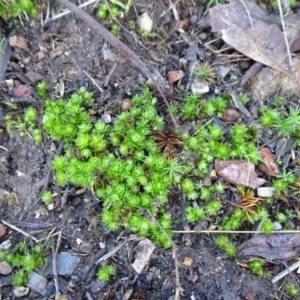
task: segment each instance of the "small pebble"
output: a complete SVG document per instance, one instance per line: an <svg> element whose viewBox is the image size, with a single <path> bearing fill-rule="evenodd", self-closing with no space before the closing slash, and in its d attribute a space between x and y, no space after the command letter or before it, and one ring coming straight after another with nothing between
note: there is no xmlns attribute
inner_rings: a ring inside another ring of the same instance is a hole
<svg viewBox="0 0 300 300"><path fill-rule="evenodd" d="M204 94L209 92L209 87L207 83L207 82L202 81L200 80L201 79L195 78L191 86L191 90L193 95L198 94Z"/></svg>
<svg viewBox="0 0 300 300"><path fill-rule="evenodd" d="M1 263L0 261L0 274L5 275L7 275L11 273L12 272L12 268L11 265L7 262L6 261L2 261Z"/></svg>
<svg viewBox="0 0 300 300"><path fill-rule="evenodd" d="M197 23L198 19L197 15L192 15L190 19L191 23L194 23L192 24Z"/></svg>
<svg viewBox="0 0 300 300"><path fill-rule="evenodd" d="M130 99L123 99L121 105L122 111L126 111L130 109L132 106L133 105Z"/></svg>
<svg viewBox="0 0 300 300"><path fill-rule="evenodd" d="M29 288L25 287L24 287L20 286L22 287L17 287L14 291L15 298L16 296L17 298L20 297L27 295L29 292Z"/></svg>
<svg viewBox="0 0 300 300"><path fill-rule="evenodd" d="M203 32L204 33L200 33L199 36L200 40L206 40L207 38L207 34Z"/></svg>
<svg viewBox="0 0 300 300"><path fill-rule="evenodd" d="M8 250L11 246L11 240L8 240L4 241L4 242L0 244L0 250Z"/></svg>
<svg viewBox="0 0 300 300"><path fill-rule="evenodd" d="M102 117L102 119L106 124L111 123L112 119L110 114L103 114Z"/></svg>
<svg viewBox="0 0 300 300"><path fill-rule="evenodd" d="M83 241L79 247L80 249L81 250L85 252L90 252L92 250L93 246L90 242L86 241Z"/></svg>
<svg viewBox="0 0 300 300"><path fill-rule="evenodd" d="M140 28L145 31L150 33L152 31L153 25L153 21L149 14L146 12L139 16L137 22Z"/></svg>
<svg viewBox="0 0 300 300"><path fill-rule="evenodd" d="M282 226L279 222L275 222L273 223L274 227L274 230L277 231L282 230Z"/></svg>
<svg viewBox="0 0 300 300"><path fill-rule="evenodd" d="M264 198L271 197L273 196L275 189L271 187L260 187L258 188L257 189L257 193L258 197Z"/></svg>
<svg viewBox="0 0 300 300"><path fill-rule="evenodd" d="M232 123L237 121L240 117L241 115L237 110L233 109L229 108L231 109L226 109L223 113L221 118L224 122L228 122Z"/></svg>

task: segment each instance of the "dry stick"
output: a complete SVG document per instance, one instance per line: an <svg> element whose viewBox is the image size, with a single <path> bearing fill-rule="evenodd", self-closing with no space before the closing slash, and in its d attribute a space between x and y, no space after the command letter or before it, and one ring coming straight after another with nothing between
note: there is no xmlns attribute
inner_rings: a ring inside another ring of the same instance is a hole
<svg viewBox="0 0 300 300"><path fill-rule="evenodd" d="M239 233L246 234L259 233L263 233L265 232L254 230L256 231L251 230L241 231L232 230L234 231L226 230L172 230L173 233L211 233L218 233L216 234L222 233L220 234L226 233L230 233L235 234ZM282 234L296 233L300 233L300 230L291 230L289 231L273 231L267 234L273 233Z"/></svg>
<svg viewBox="0 0 300 300"><path fill-rule="evenodd" d="M38 243L38 239L37 239L31 235L21 229L6 221L2 220L1 221L1 222L13 229L19 232L35 241L37 243Z"/></svg>
<svg viewBox="0 0 300 300"><path fill-rule="evenodd" d="M84 70L83 71L89 78L92 82L98 89L102 94L104 91L97 82L89 73Z"/></svg>
<svg viewBox="0 0 300 300"><path fill-rule="evenodd" d="M54 249L54 244L52 248L53 258L53 271L55 286L56 291L55 300L60 300L60 294L58 281L57 266L57 253L61 244L62 231L60 231L57 240L56 246Z"/></svg>
<svg viewBox="0 0 300 300"><path fill-rule="evenodd" d="M248 16L252 29L253 31L254 29L253 22L249 11L243 0L240 0L240 1L246 12Z"/></svg>
<svg viewBox="0 0 300 300"><path fill-rule="evenodd" d="M65 11L57 15L56 15L49 19L50 20L54 20L59 19L59 18L64 16L72 12L70 10L66 10L68 11ZM92 0L88 1L84 3L79 5L79 7L84 7L94 3L95 2L99 1L97 0Z"/></svg>
<svg viewBox="0 0 300 300"><path fill-rule="evenodd" d="M252 115L247 109L244 105L240 100L238 94L230 87L228 87L227 90L231 97L233 102L236 107L245 117L251 121L255 120L254 119Z"/></svg>
<svg viewBox="0 0 300 300"><path fill-rule="evenodd" d="M115 62L112 67L105 79L104 86L105 87L107 87L111 77L117 65L117 63Z"/></svg>
<svg viewBox="0 0 300 300"><path fill-rule="evenodd" d="M109 32L109 31L88 14L78 7L67 0L59 0L59 2L66 6L66 7L81 19L89 26L101 35L103 39L104 39L110 44L119 52L125 55L129 60L133 64L146 76L152 81L160 95L164 101L167 107L173 123L176 127L178 124L172 112L171 111L170 106L165 96L161 87L162 82L159 82L158 78L150 72L147 67L136 54L123 43Z"/></svg>
<svg viewBox="0 0 300 300"><path fill-rule="evenodd" d="M297 261L297 262L290 266L286 269L278 274L272 279L272 283L274 284L278 281L284 277L289 274L296 269L300 267L300 261Z"/></svg>
<svg viewBox="0 0 300 300"><path fill-rule="evenodd" d="M175 267L175 273L176 287L174 300L178 300L180 299L180 295L183 290L180 284L179 275L179 267L178 269L179 264L177 258L177 253L176 246L174 242L162 227L150 211L148 209L148 212L160 229L171 244L172 245L173 255Z"/></svg>
<svg viewBox="0 0 300 300"><path fill-rule="evenodd" d="M282 7L281 1L279 0L277 0L279 10L280 14L281 21L283 33L284 34L285 42L287 50L287 52L288 56L291 69L292 69L292 60L291 56L290 47L288 41L286 32L285 28L285 24L283 16Z"/></svg>
<svg viewBox="0 0 300 300"><path fill-rule="evenodd" d="M112 256L117 252L130 241L134 240L138 240L139 238L136 236L132 236L128 238L127 238L121 243L108 252L108 253L100 258L95 264L96 265L97 265L101 262L106 260Z"/></svg>

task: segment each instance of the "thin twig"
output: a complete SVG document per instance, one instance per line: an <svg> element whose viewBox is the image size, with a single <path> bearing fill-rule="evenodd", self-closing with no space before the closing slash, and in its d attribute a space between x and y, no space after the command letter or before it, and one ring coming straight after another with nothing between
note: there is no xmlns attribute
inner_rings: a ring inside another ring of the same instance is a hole
<svg viewBox="0 0 300 300"><path fill-rule="evenodd" d="M176 244L174 242L162 227L150 211L148 209L148 212L152 218L153 218L160 229L171 244L172 246L173 254L175 269L175 276L176 284L175 295L174 300L179 300L180 298L180 296L183 291L183 289L180 284L179 273L179 265L178 261L177 256Z"/></svg>
<svg viewBox="0 0 300 300"><path fill-rule="evenodd" d="M1 221L1 222L13 229L23 234L23 235L28 237L35 241L37 243L38 243L38 239L29 234L16 226L6 221L2 220Z"/></svg>
<svg viewBox="0 0 300 300"><path fill-rule="evenodd" d="M53 258L53 271L55 286L56 291L55 300L60 300L60 294L58 281L57 266L57 253L59 249L61 244L62 232L61 230L57 239L56 247L55 248L53 244L52 250Z"/></svg>
<svg viewBox="0 0 300 300"><path fill-rule="evenodd" d="M127 238L121 243L108 252L108 253L100 258L95 264L96 265L97 265L101 262L106 260L112 256L128 243L128 242L133 240L137 240L140 239L136 236L132 236L128 238Z"/></svg>
<svg viewBox="0 0 300 300"><path fill-rule="evenodd" d="M92 82L98 89L102 94L104 91L97 82L89 73L84 70L83 71L89 78Z"/></svg>
<svg viewBox="0 0 300 300"><path fill-rule="evenodd" d="M241 231L243 230L238 231L234 230L230 231L232 230L174 230L171 232L176 233L207 233L212 234L210 233L223 234L236 234L240 233L243 234L262 233L262 234L265 232L254 230L249 230ZM273 231L269 233L272 233L284 234L295 233L300 233L300 230L291 230L287 231Z"/></svg>
<svg viewBox="0 0 300 300"><path fill-rule="evenodd" d="M287 34L286 34L284 18L283 19L282 5L280 0L277 0L279 10L280 14L281 21L283 33L284 34L285 42L287 50L288 57L289 59L289 63L292 70L292 60L290 51L290 47L288 41Z"/></svg>
<svg viewBox="0 0 300 300"><path fill-rule="evenodd" d="M300 267L300 261L297 261L297 262L290 266L286 269L275 276L274 277L272 280L273 285L274 284L278 281L284 277L289 274L296 269Z"/></svg>
<svg viewBox="0 0 300 300"><path fill-rule="evenodd" d="M253 22L249 11L243 0L240 0L240 1L246 12L248 16L252 29L253 31L254 29Z"/></svg>
<svg viewBox="0 0 300 300"><path fill-rule="evenodd" d="M111 77L117 65L117 63L115 62L112 67L105 79L104 83L104 87L107 87Z"/></svg>
<svg viewBox="0 0 300 300"><path fill-rule="evenodd" d="M71 13L71 10L68 10L67 8L67 10L57 15L56 15L49 19L47 21L52 20L56 20L62 17ZM94 3L95 2L100 1L98 0L90 0L78 6L81 8L81 7L85 7L89 5ZM46 20L45 22L46 24Z"/></svg>
<svg viewBox="0 0 300 300"><path fill-rule="evenodd" d="M227 90L231 97L233 102L236 107L245 117L251 121L255 120L254 119L252 115L244 105L239 98L238 94L230 87L228 87Z"/></svg>

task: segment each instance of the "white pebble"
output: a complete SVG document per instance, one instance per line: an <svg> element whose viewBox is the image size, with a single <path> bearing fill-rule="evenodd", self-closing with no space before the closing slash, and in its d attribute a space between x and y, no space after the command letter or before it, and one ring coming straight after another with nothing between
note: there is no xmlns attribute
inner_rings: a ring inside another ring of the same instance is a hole
<svg viewBox="0 0 300 300"><path fill-rule="evenodd" d="M257 193L258 197L266 198L268 197L272 197L274 193L274 188L270 187L261 187L257 188Z"/></svg>
<svg viewBox="0 0 300 300"><path fill-rule="evenodd" d="M146 12L145 12L138 18L137 22L140 28L145 31L150 33L152 31L153 27L153 21L149 14Z"/></svg>

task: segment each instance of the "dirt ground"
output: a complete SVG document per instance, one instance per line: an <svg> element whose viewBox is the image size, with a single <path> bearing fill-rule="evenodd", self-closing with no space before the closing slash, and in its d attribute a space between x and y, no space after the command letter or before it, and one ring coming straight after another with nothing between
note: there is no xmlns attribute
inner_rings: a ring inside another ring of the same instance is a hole
<svg viewBox="0 0 300 300"><path fill-rule="evenodd" d="M59 276L67 283L63 292L67 299L150 299L174 299L175 289L175 271L172 249L167 250L157 246L150 258L149 264L142 274L138 275L131 266L136 254L138 241L130 240L114 255L110 259L117 268L117 275L107 284L102 284L97 281L95 264L97 260L130 236L128 231L111 232L102 226L98 216L101 206L88 191L78 195L76 187L70 187L66 205L62 207L58 206L54 209L43 214L38 183L49 174L54 153L51 149L52 141L45 136L42 144L35 144L29 136L21 137L17 132L10 138L3 127L0 137L0 145L8 150L8 157L0 175L0 189L17 195L12 204L2 201L0 213L1 219L9 222L29 233L33 233L37 230L43 231L42 225L49 224L48 230L62 231L62 239L59 252L70 252L80 256L80 263L72 274L67 276ZM69 14L56 20L49 20L43 27L39 20L31 21L24 20L23 25L3 21L3 31L10 35L22 36L28 40L29 51L14 48L6 72L5 79L21 80L16 74L24 75L29 71L33 71L41 76L49 85L50 98L54 99L59 97L60 90L64 90L64 96L68 96L82 86L93 92L97 105L97 117L101 116L110 105L141 91L146 79L140 71L127 61L114 62L104 58L114 50L96 33L74 15ZM234 50L228 50L226 58L219 56L203 45L217 37L211 30L206 20L207 14L201 2L178 1L178 11L181 19L193 18L193 25L184 29L189 40L184 40L179 32L173 32L176 21L167 1L139 0L120 22L126 27L121 32L119 39L129 46L147 65L157 68L163 77L167 79L167 71L179 69L181 59L185 58L189 66L193 60L226 65L230 70L230 75L224 79L217 82L210 95L216 90L223 92L228 84L241 91L239 84L241 76L251 64L251 60L234 60L230 64L230 56L234 57ZM270 280L253 275L249 270L228 257L215 245L215 235L191 235L175 234L175 241L179 265L180 283L183 289L181 299L214 300L220 299L233 300L291 299L278 291L280 285L273 285ZM171 33L165 42L170 45L167 49L161 46L157 39L148 39L137 36L128 28L127 20L136 20L138 15L146 11L151 14L155 22L155 26ZM1 299L14 299L11 277L0 275ZM55 292L49 292L49 298L31 290L29 294L19 299L45 299L54 297ZM22 103L17 106L21 111L30 105L37 106L42 117L43 104L38 99L34 104ZM187 75L175 89L182 93L189 83ZM180 211L179 200L169 199L173 211ZM15 240L22 240L23 236L10 228L9 235ZM189 268L182 263L186 257L192 258L192 264ZM84 10L95 17L96 9L90 6ZM284 265L278 265L273 269L275 273L283 269ZM175 229L184 229L184 224L179 221ZM47 275L48 283L53 283L54 279L53 275ZM36 55L45 48L43 60ZM78 245L78 238L86 244L85 248ZM26 227L26 224L39 224L36 228ZM55 185L52 174L50 174L50 185ZM53 9L57 3L50 1ZM241 237L245 241L251 235ZM64 191L56 189L62 196ZM37 219L37 211L42 212ZM3 114L7 109L2 106ZM95 80L100 89L94 85ZM161 17L162 12L167 12Z"/></svg>

